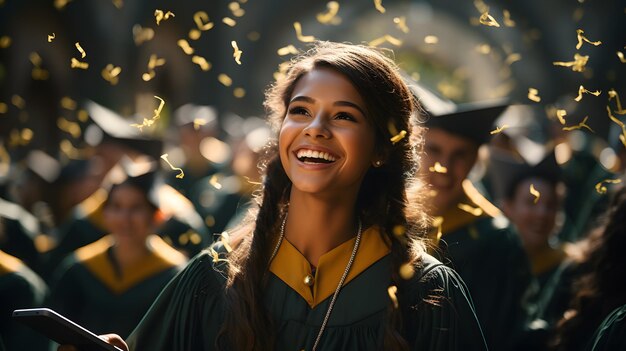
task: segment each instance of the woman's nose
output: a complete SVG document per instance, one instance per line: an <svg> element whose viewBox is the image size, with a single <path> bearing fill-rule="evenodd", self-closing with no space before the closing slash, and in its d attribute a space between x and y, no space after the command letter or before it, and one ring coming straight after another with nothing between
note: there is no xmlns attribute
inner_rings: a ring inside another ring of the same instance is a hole
<svg viewBox="0 0 626 351"><path fill-rule="evenodd" d="M309 124L305 127L304 131L306 135L315 138L319 137L326 138L330 138L330 132L328 128L327 121L326 117L323 112L319 112L321 113L316 114Z"/></svg>

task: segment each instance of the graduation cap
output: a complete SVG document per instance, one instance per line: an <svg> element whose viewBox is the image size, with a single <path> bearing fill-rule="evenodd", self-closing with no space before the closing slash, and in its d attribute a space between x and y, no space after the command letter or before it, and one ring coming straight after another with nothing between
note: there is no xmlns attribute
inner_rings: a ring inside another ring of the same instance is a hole
<svg viewBox="0 0 626 351"><path fill-rule="evenodd" d="M409 87L427 113L428 115L424 125L429 128L439 128L456 135L472 140L478 145L483 144L489 140L490 136L490 132L495 121L509 105L507 99L501 99L471 103L457 104L438 95L415 82L408 82Z"/></svg>
<svg viewBox="0 0 626 351"><path fill-rule="evenodd" d="M130 185L141 190L146 196L148 200L155 208L159 208L160 203L158 193L158 187L163 183L158 174L158 168L156 162L147 160L133 161L125 157L108 173L105 182L110 184L109 194L115 187L125 185Z"/></svg>
<svg viewBox="0 0 626 351"><path fill-rule="evenodd" d="M90 125L86 130L85 134L85 138L88 144L92 146L96 146L107 141L120 144L139 152L150 156L155 159L159 158L162 152L163 144L162 140L147 136L120 115L111 110L92 101L87 101L85 106L94 124Z"/></svg>
<svg viewBox="0 0 626 351"><path fill-rule="evenodd" d="M546 152L539 162L533 164L528 162L519 154L491 147L490 150L490 158L487 173L493 185L494 196L496 199L501 200L512 197L516 187L522 181L531 177L536 177L547 180L549 182L555 184L561 179L561 169L557 162L555 152L553 148Z"/></svg>
<svg viewBox="0 0 626 351"><path fill-rule="evenodd" d="M212 130L217 130L218 126L217 110L215 107L209 106L190 104L186 104L181 106L174 111L174 118L176 125L180 127L189 125L193 125L195 129Z"/></svg>

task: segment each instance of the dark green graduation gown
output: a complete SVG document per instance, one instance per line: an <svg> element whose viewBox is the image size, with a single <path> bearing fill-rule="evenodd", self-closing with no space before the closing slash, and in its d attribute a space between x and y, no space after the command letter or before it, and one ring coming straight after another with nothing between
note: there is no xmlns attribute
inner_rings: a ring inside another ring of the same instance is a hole
<svg viewBox="0 0 626 351"><path fill-rule="evenodd" d="M217 335L223 323L224 265L215 265L209 252L202 252L164 290L128 341L131 351L191 351L214 350ZM284 240L271 265L268 283L264 291L265 307L274 322L275 350L311 350L336 286L350 256L355 239L353 238L322 256L315 274L315 283L311 289L304 284L303 277L312 272L309 263L288 241ZM414 276L399 288L397 296L403 317L404 327L402 333L412 350L487 350L465 285L457 274L425 253L423 259ZM363 233L362 242L345 284L338 296L326 329L317 350L381 350L385 317L391 302L389 295L391 260L388 248L376 229L371 228Z"/></svg>
<svg viewBox="0 0 626 351"><path fill-rule="evenodd" d="M44 282L31 270L18 259L0 251L0 342L6 351L47 351L48 339L20 322L12 320L12 310L19 309L41 307L48 289Z"/></svg>
<svg viewBox="0 0 626 351"><path fill-rule="evenodd" d="M611 351L626 350L626 304L614 310L609 316L607 316L595 333L591 346L588 350L595 351Z"/></svg>
<svg viewBox="0 0 626 351"><path fill-rule="evenodd" d="M112 239L108 236L78 250L64 262L57 273L50 300L50 307L97 334L116 333L124 337L128 336L163 288L180 270L185 261L184 256L169 246L154 234L148 240L153 252L147 258L121 273L117 267L111 251Z"/></svg>
<svg viewBox="0 0 626 351"><path fill-rule="evenodd" d="M484 213L478 217L458 208L454 208L443 216L443 235L438 245L438 251L434 255L445 264L456 270L468 287L474 302L475 309L490 350L498 351L512 349L523 330L527 315L525 307L525 298L531 282L530 264L518 238L509 228L497 228L492 217L486 213L491 211L487 206L494 206L484 200L471 200L467 198L460 202L484 209Z"/></svg>

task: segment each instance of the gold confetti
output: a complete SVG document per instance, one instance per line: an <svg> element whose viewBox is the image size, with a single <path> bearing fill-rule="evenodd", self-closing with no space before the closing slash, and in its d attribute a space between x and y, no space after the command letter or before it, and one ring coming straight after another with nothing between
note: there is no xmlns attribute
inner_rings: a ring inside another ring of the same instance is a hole
<svg viewBox="0 0 626 351"><path fill-rule="evenodd" d="M442 216L437 216L433 218L432 222L432 226L437 228L436 239L437 243L438 243L442 236L442 226L444 219Z"/></svg>
<svg viewBox="0 0 626 351"><path fill-rule="evenodd" d="M340 7L339 3L336 1L329 1L326 6L327 6L327 13L318 13L316 16L317 21L323 24L329 24L336 25L340 24L341 20L337 15Z"/></svg>
<svg viewBox="0 0 626 351"><path fill-rule="evenodd" d="M582 29L578 29L576 30L578 42L576 46L576 48L577 50L581 48L583 44L583 41L595 46L598 46L603 43L600 41L591 41L584 36L584 32Z"/></svg>
<svg viewBox="0 0 626 351"><path fill-rule="evenodd" d="M64 96L60 101L60 106L65 109L72 111L76 109L77 107L77 102L69 97L68 96Z"/></svg>
<svg viewBox="0 0 626 351"><path fill-rule="evenodd" d="M208 122L204 119L200 118L195 118L193 122L194 130L199 130L201 126L203 126Z"/></svg>
<svg viewBox="0 0 626 351"><path fill-rule="evenodd" d="M504 11L503 9L503 22L505 26L509 27L513 27L517 24L511 19L511 15L509 11L505 9Z"/></svg>
<svg viewBox="0 0 626 351"><path fill-rule="evenodd" d="M117 9L121 9L123 6L123 0L114 0L112 1L114 5Z"/></svg>
<svg viewBox="0 0 626 351"><path fill-rule="evenodd" d="M233 90L233 94L235 98L243 98L245 95L245 89L241 88L242 87L238 87Z"/></svg>
<svg viewBox="0 0 626 351"><path fill-rule="evenodd" d="M401 140L406 136L407 132L404 130L401 131L390 138L390 141L393 143L391 144L395 144Z"/></svg>
<svg viewBox="0 0 626 351"><path fill-rule="evenodd" d="M395 309L397 309L399 306L398 300L396 295L397 291L397 287L395 286L390 286L388 289L388 294L392 302Z"/></svg>
<svg viewBox="0 0 626 351"><path fill-rule="evenodd" d="M137 46L138 46L147 41L149 41L153 39L155 34L154 30L151 28L144 28L138 24L135 24L132 29L134 41L136 45Z"/></svg>
<svg viewBox="0 0 626 351"><path fill-rule="evenodd" d="M565 111L567 110L559 109L556 111L556 115L559 121L562 125L565 125L566 123L564 116L565 117L567 112Z"/></svg>
<svg viewBox="0 0 626 351"><path fill-rule="evenodd" d="M166 11L168 12L164 13L165 12L159 9L156 9L154 13L155 18L156 20L156 24L159 26L161 21L170 19L168 18L170 17L175 17L174 13L170 12L172 11Z"/></svg>
<svg viewBox="0 0 626 351"><path fill-rule="evenodd" d="M481 0L474 0L473 4L474 4L475 7L480 13L484 13L489 11L489 6L488 6Z"/></svg>
<svg viewBox="0 0 626 351"><path fill-rule="evenodd" d="M614 116L612 114L609 106L607 106L607 110L609 118L615 123L619 126L621 127L622 131L619 137L620 140L624 145L626 148L626 128L625 124Z"/></svg>
<svg viewBox="0 0 626 351"><path fill-rule="evenodd" d="M192 62L198 65L203 71L207 71L211 69L211 65L205 58L200 56L194 55L192 58Z"/></svg>
<svg viewBox="0 0 626 351"><path fill-rule="evenodd" d="M112 64L107 64L101 73L102 77L112 85L116 85L119 81L119 77L118 77L122 70L121 67L116 67Z"/></svg>
<svg viewBox="0 0 626 351"><path fill-rule="evenodd" d="M232 42L231 40L231 46L233 47L234 51L233 56L237 64L241 65L241 61L240 61L242 53L243 53L238 47L237 42L233 40Z"/></svg>
<svg viewBox="0 0 626 351"><path fill-rule="evenodd" d="M585 89L583 85L580 85L578 92L578 96L574 99L575 101L580 102L581 101L583 97L582 93L587 93L595 96L599 96L601 93L602 92L598 90L594 91L590 91L586 89Z"/></svg>
<svg viewBox="0 0 626 351"><path fill-rule="evenodd" d="M81 53L81 58L85 58L86 57L86 53L82 47L81 46L79 42L76 42L75 45L76 49Z"/></svg>
<svg viewBox="0 0 626 351"><path fill-rule="evenodd" d="M87 122L89 117L89 115L87 111L82 109L78 111L77 116L78 120L82 122Z"/></svg>
<svg viewBox="0 0 626 351"><path fill-rule="evenodd" d="M619 59L621 63L626 63L626 58L625 58L623 53L620 51L618 51L616 52Z"/></svg>
<svg viewBox="0 0 626 351"><path fill-rule="evenodd" d="M538 96L539 91L537 89L533 88L529 88L528 91L528 99L535 102L540 102L542 97Z"/></svg>
<svg viewBox="0 0 626 351"><path fill-rule="evenodd" d="M393 21L396 25L397 28L404 33L408 33L409 31L409 29L406 23L406 17L404 16L400 16L402 17L395 17L393 20Z"/></svg>
<svg viewBox="0 0 626 351"><path fill-rule="evenodd" d="M217 175L213 175L209 180L209 184L214 187L214 188L218 190L222 189L222 185L219 182Z"/></svg>
<svg viewBox="0 0 626 351"><path fill-rule="evenodd" d="M0 114L3 114L7 112L8 110L8 105L6 103L0 102Z"/></svg>
<svg viewBox="0 0 626 351"><path fill-rule="evenodd" d="M230 238L229 234L225 231L220 235L220 241L224 247L227 251L229 253L233 251L232 247L230 245Z"/></svg>
<svg viewBox="0 0 626 351"><path fill-rule="evenodd" d="M539 200L540 196L539 190L538 192L534 187L534 184L531 184L529 190L531 195L535 196L535 199L533 200L534 204L537 204Z"/></svg>
<svg viewBox="0 0 626 351"><path fill-rule="evenodd" d="M437 44L439 42L439 38L436 36L433 35L429 35L424 38L424 42L427 44Z"/></svg>
<svg viewBox="0 0 626 351"><path fill-rule="evenodd" d="M49 43L53 41L56 37L55 33L53 32L52 34L47 36L47 39Z"/></svg>
<svg viewBox="0 0 626 351"><path fill-rule="evenodd" d="M479 19L479 23L486 26L499 27L500 27L500 24L487 12L482 13L482 14Z"/></svg>
<svg viewBox="0 0 626 351"><path fill-rule="evenodd" d="M222 20L223 23L231 27L234 27L236 25L236 21L233 19L229 17L224 17Z"/></svg>
<svg viewBox="0 0 626 351"><path fill-rule="evenodd" d="M582 122L575 126L567 127L565 127L561 128L565 131L569 131L577 129L585 128L592 132L594 132L586 123L587 119L588 121L588 116L586 116L583 120Z"/></svg>
<svg viewBox="0 0 626 351"><path fill-rule="evenodd" d="M414 275L415 274L415 270L412 264L410 263L405 263L401 265L399 270L399 274L402 279L407 280L411 279Z"/></svg>
<svg viewBox="0 0 626 351"><path fill-rule="evenodd" d="M55 8L58 10L62 10L71 0L55 0L54 3Z"/></svg>
<svg viewBox="0 0 626 351"><path fill-rule="evenodd" d="M620 99L618 93L613 89L612 89L608 91L609 101L613 99L613 98L616 99L617 109L617 110L613 111L617 114L622 115L626 114L626 109L622 109L622 107Z"/></svg>
<svg viewBox="0 0 626 351"><path fill-rule="evenodd" d="M32 130L28 128L24 128L21 133L21 139L27 143L31 141L29 140L32 140L34 134Z"/></svg>
<svg viewBox="0 0 626 351"><path fill-rule="evenodd" d="M429 171L431 172L444 174L447 173L447 169L446 167L441 165L439 162L435 162L435 163L433 166L429 167Z"/></svg>
<svg viewBox="0 0 626 351"><path fill-rule="evenodd" d="M153 96L157 99L160 100L159 106L154 111L154 116L150 119L148 119L144 118L142 124L131 124L131 126L136 127L141 131L143 131L143 127L147 127L151 126L160 118L160 114L165 104L165 101L161 98L157 96Z"/></svg>
<svg viewBox="0 0 626 351"><path fill-rule="evenodd" d="M59 129L72 135L73 138L79 138L81 134L81 130L79 125L76 123L63 118L59 118L57 121L57 126Z"/></svg>
<svg viewBox="0 0 626 351"><path fill-rule="evenodd" d="M11 101L13 105L19 109L24 109L26 103L24 99L20 96L15 94L15 95L12 96Z"/></svg>
<svg viewBox="0 0 626 351"><path fill-rule="evenodd" d="M313 36L304 36L302 33L302 28L300 22L294 22L293 25L296 32L297 39L301 41L302 42L311 42L315 41L315 37Z"/></svg>
<svg viewBox="0 0 626 351"><path fill-rule="evenodd" d="M153 69L157 67L162 66L166 63L166 60L163 58L159 59L156 54L152 54L150 57L149 61L148 66L149 69Z"/></svg>
<svg viewBox="0 0 626 351"><path fill-rule="evenodd" d="M232 85L232 79L227 75L222 73L218 75L218 81L225 86L228 87Z"/></svg>
<svg viewBox="0 0 626 351"><path fill-rule="evenodd" d="M483 210L479 207L474 207L470 205L462 203L458 203L458 208L473 215L477 217L482 215L483 214Z"/></svg>
<svg viewBox="0 0 626 351"><path fill-rule="evenodd" d="M214 27L214 23L210 21L209 17L207 13L203 11L199 11L194 14L193 18L199 31L207 31L213 28Z"/></svg>
<svg viewBox="0 0 626 351"><path fill-rule="evenodd" d="M386 11L382 4L382 0L374 0L375 9L381 13L385 13Z"/></svg>
<svg viewBox="0 0 626 351"><path fill-rule="evenodd" d="M510 127L506 124L505 124L500 127L496 127L496 129L491 131L490 132L491 135L494 135L500 133L504 130Z"/></svg>
<svg viewBox="0 0 626 351"><path fill-rule="evenodd" d="M201 36L201 31L200 31L196 29L191 29L189 32L188 37L192 40L198 40Z"/></svg>
<svg viewBox="0 0 626 351"><path fill-rule="evenodd" d="M512 54L508 55L505 61L506 64L509 65L513 64L513 63L521 60L521 55L518 53L510 53Z"/></svg>
<svg viewBox="0 0 626 351"><path fill-rule="evenodd" d="M608 190L606 186L603 185L603 183L612 184L617 184L621 183L621 179L605 179L596 184L595 187L596 191L600 194L606 194Z"/></svg>
<svg viewBox="0 0 626 351"><path fill-rule="evenodd" d="M561 61L553 62L553 65L558 66L571 67L573 71L580 72L586 71L585 70L587 62L588 64L589 57L588 55L584 56L577 53L574 56L574 61L562 62Z"/></svg>
<svg viewBox="0 0 626 351"><path fill-rule="evenodd" d="M38 67L40 66L42 62L42 59L37 52L32 52L29 56L29 58L31 62L34 66Z"/></svg>
<svg viewBox="0 0 626 351"><path fill-rule="evenodd" d="M222 262L226 262L229 260L221 258L220 259L219 253L216 251L211 247L209 248L209 252L212 257L213 264L214 263Z"/></svg>
<svg viewBox="0 0 626 351"><path fill-rule="evenodd" d="M11 160L10 155L2 143L0 143L0 176L4 177L5 176L7 175L10 169L11 164Z"/></svg>
<svg viewBox="0 0 626 351"><path fill-rule="evenodd" d="M476 47L476 51L482 54L489 54L491 51L491 46L488 44L481 44L477 46Z"/></svg>
<svg viewBox="0 0 626 351"><path fill-rule="evenodd" d="M190 55L192 55L195 51L189 44L187 40L183 39L179 39L181 40L178 40L177 45L183 50L185 54Z"/></svg>
<svg viewBox="0 0 626 351"><path fill-rule="evenodd" d="M146 73L143 73L142 76L142 80L147 81L145 82L149 81L154 78L156 74L154 70L151 70Z"/></svg>
<svg viewBox="0 0 626 351"><path fill-rule="evenodd" d="M168 159L168 154L164 154L160 156L170 167L171 169L175 171L179 171L179 174L176 175L176 178L181 179L184 177L184 173L182 169L178 167L173 166L169 160Z"/></svg>
<svg viewBox="0 0 626 351"><path fill-rule="evenodd" d="M5 36L0 37L0 48L5 49L3 48L8 48L11 44L11 39L10 37L5 35Z"/></svg>
<svg viewBox="0 0 626 351"><path fill-rule="evenodd" d="M234 2L234 1L228 4L229 9L233 14L236 17L241 17L245 14L245 10L241 8L238 2Z"/></svg>
<svg viewBox="0 0 626 351"><path fill-rule="evenodd" d="M249 32L247 35L248 40L253 41L258 41L260 38L260 33L256 31L251 31L253 32Z"/></svg>
<svg viewBox="0 0 626 351"><path fill-rule="evenodd" d="M386 42L388 42L393 45L397 46L401 46L402 44L402 40L396 38L390 35L385 35L381 37L380 37L369 42L369 46L374 47L376 47Z"/></svg>
<svg viewBox="0 0 626 351"><path fill-rule="evenodd" d="M71 58L71 68L86 69L88 69L89 65L87 62L81 62L79 61L75 58Z"/></svg>
<svg viewBox="0 0 626 351"><path fill-rule="evenodd" d="M292 54L294 55L299 53L298 49L296 48L292 45L288 45L277 50L277 54L280 56L284 56L287 55Z"/></svg>

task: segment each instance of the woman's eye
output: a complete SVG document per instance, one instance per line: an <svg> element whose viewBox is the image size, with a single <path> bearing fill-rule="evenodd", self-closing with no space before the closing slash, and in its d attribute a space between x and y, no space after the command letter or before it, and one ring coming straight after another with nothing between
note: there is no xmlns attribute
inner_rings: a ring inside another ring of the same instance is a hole
<svg viewBox="0 0 626 351"><path fill-rule="evenodd" d="M351 115L347 113L343 112L338 114L337 114L335 118L337 119L344 120L355 121L355 118Z"/></svg>
<svg viewBox="0 0 626 351"><path fill-rule="evenodd" d="M289 114L298 115L308 115L308 111L304 108L300 107L294 107L289 110Z"/></svg>

